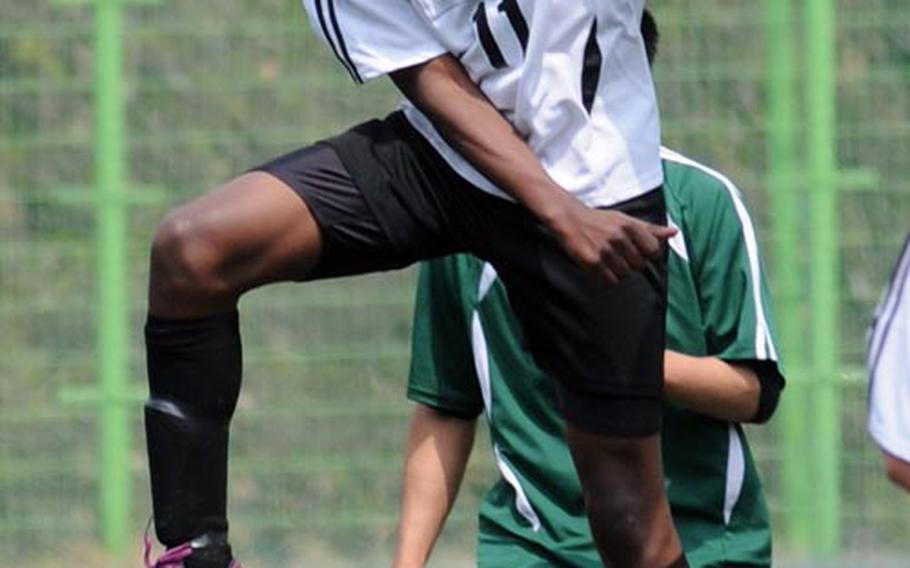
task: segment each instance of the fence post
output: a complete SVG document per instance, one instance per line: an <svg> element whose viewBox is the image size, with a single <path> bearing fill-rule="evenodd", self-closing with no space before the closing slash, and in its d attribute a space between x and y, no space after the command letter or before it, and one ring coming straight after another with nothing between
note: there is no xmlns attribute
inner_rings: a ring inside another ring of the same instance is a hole
<svg viewBox="0 0 910 568"><path fill-rule="evenodd" d="M841 443L840 372L840 289L838 182L836 150L836 104L837 100L835 10L833 0L807 0L804 7L806 50L805 85L807 128L807 158L811 211L811 323L812 331L811 356L815 388L812 433L812 453L815 464L815 552L821 556L831 558L837 556L840 548L840 447Z"/></svg>
<svg viewBox="0 0 910 568"><path fill-rule="evenodd" d="M773 278L783 360L788 372L789 384L782 398L776 433L781 449L780 467L785 508L782 535L790 548L800 552L807 552L812 546L812 488L811 479L812 461L807 453L809 444L807 362L804 337L804 309L802 299L802 280L799 251L801 221L802 181L798 176L800 159L797 141L797 55L792 3L788 0L768 0L766 4L769 117L767 145L769 174L769 196L771 201L774 269Z"/></svg>
<svg viewBox="0 0 910 568"><path fill-rule="evenodd" d="M128 319L126 289L127 224L125 138L125 112L123 96L122 4L120 0L95 0L95 107L97 224L96 231L97 279L96 285L98 382L100 389L100 427L99 446L100 460L99 505L101 528L104 542L109 551L120 552L126 546L129 531L130 489L129 456L130 438L126 388L129 367L128 356Z"/></svg>

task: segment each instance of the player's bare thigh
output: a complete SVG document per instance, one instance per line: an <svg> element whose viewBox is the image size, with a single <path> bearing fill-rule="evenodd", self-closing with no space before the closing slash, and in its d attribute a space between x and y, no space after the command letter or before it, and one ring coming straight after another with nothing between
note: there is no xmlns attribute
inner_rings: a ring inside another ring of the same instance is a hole
<svg viewBox="0 0 910 568"><path fill-rule="evenodd" d="M322 247L319 228L309 208L300 196L276 177L264 172L252 172L237 177L225 185L174 210L165 217L156 234L152 248L149 299L150 312L158 317L181 318L202 317L232 309L243 292L268 283L304 279L318 261Z"/></svg>

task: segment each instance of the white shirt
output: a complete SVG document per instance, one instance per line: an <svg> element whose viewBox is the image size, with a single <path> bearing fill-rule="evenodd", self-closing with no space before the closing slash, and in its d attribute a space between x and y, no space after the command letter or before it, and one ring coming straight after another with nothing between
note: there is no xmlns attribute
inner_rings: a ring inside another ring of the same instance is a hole
<svg viewBox="0 0 910 568"><path fill-rule="evenodd" d="M910 462L910 237L905 248L885 295L877 310L875 319L869 333L868 358L870 377L869 431L876 442L884 451L904 461Z"/></svg>
<svg viewBox="0 0 910 568"><path fill-rule="evenodd" d="M590 206L605 206L638 196L662 184L659 150L660 135L657 103L640 29L643 0L302 0L314 28L358 83L428 60L447 52L457 56L477 85L523 137L554 180ZM427 117L406 101L401 105L410 122L460 175L479 188L500 197L509 198L446 143Z"/></svg>

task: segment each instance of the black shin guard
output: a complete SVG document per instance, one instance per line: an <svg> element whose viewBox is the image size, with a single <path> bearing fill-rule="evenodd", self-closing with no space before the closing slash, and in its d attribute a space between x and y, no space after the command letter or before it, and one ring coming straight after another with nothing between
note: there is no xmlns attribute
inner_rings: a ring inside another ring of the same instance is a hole
<svg viewBox="0 0 910 568"><path fill-rule="evenodd" d="M239 393L241 373L241 349L237 312L194 320L166 320L149 316L146 328L147 359L150 396L145 408L146 431L156 534L162 543L170 547L201 537L224 540L227 530L226 503L228 428Z"/></svg>

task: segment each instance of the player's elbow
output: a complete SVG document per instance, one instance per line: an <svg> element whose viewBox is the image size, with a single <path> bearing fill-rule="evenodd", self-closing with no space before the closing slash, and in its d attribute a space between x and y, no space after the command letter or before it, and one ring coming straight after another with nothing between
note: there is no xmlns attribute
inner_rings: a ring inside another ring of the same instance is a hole
<svg viewBox="0 0 910 568"><path fill-rule="evenodd" d="M737 391L728 393L722 405L712 401L712 407L702 410L705 414L719 420L738 423L746 423L753 422L758 412L760 396L760 386L756 384L739 384Z"/></svg>
<svg viewBox="0 0 910 568"><path fill-rule="evenodd" d="M755 413L746 420L746 422L757 424L765 424L770 421L776 410L779 404L781 388L772 387L766 388L763 384L758 397L759 401Z"/></svg>
<svg viewBox="0 0 910 568"><path fill-rule="evenodd" d="M755 424L766 424L775 413L780 401L780 396L785 384L785 380L779 371L776 363L769 361L757 361L753 363L752 368L757 378L756 384L757 390L755 394L757 401L754 413L743 421Z"/></svg>

